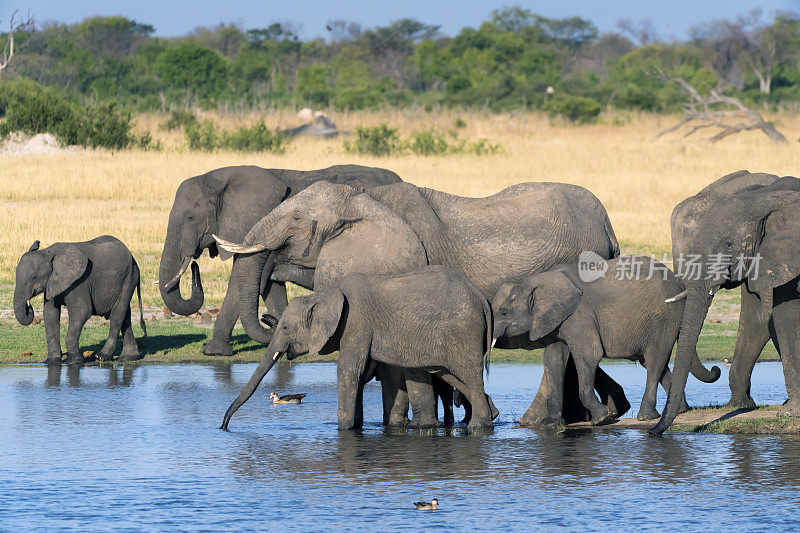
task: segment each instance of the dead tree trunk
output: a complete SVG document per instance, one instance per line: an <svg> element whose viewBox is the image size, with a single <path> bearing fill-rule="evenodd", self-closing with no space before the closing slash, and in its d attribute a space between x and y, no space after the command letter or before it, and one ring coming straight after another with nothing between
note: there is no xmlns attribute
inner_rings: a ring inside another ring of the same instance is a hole
<svg viewBox="0 0 800 533"><path fill-rule="evenodd" d="M14 33L18 31L22 31L33 25L34 21L29 12L25 19L16 19L19 11L17 8L12 14L9 26L8 41L3 51L3 55L0 61L0 78L2 78L3 70L7 68L9 63L14 55Z"/></svg>

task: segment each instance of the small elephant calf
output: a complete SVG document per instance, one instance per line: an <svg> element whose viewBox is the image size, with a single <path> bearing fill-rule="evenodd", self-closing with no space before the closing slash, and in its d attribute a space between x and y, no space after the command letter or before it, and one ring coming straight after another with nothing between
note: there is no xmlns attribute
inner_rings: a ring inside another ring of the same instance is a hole
<svg viewBox="0 0 800 533"><path fill-rule="evenodd" d="M61 306L67 306L69 322L66 338L67 363L80 365L84 360L79 347L80 332L92 315L102 316L110 320L109 337L97 355L100 360L112 360L120 331L123 337L123 347L119 360L138 360L141 356L132 330L130 303L134 290L138 290L141 328L146 332L142 311L139 267L126 246L114 236L101 236L89 241L72 243L56 243L41 250L38 239L22 257L16 269L16 281L14 297L14 310L17 320L23 325L29 325L35 317L29 300L44 292L44 321L48 353L46 363L60 363L62 355L60 341L60 318Z"/></svg>
<svg viewBox="0 0 800 533"><path fill-rule="evenodd" d="M308 352L324 354L339 350L338 371L338 420L340 429L352 429L361 425L360 409L364 378L370 359L404 369L415 389L424 388L427 392L408 390L412 405L434 405L430 374L435 374L462 393L473 407L469 428L492 427L493 412L484 389L483 373L491 348L492 316L489 304L472 284L447 267L427 266L401 275L375 275L353 274L343 277L336 287L292 300L277 323L274 335L259 366L239 396L227 410L222 427L226 429L232 415L252 394L277 359L285 353L289 360ZM415 402L414 395L427 397L423 401Z"/></svg>
<svg viewBox="0 0 800 533"><path fill-rule="evenodd" d="M531 277L519 283L502 285L491 304L495 312L494 337L525 335L532 341L545 342L544 362L556 380L553 396L548 402L556 404L555 413L560 417L560 401L563 385L564 370L571 351L578 374L580 400L590 411L592 424L601 424L613 415L597 398L593 390L595 373L602 357L631 359L640 362L647 370L646 388L638 415L639 420L656 419L659 415L655 407L658 382L668 391L671 380L668 362L679 332L684 304L683 300L667 301L684 290L683 285L664 265L645 256L623 256L609 261L606 275L592 281L582 281L576 265L565 265ZM696 354L691 368L694 376L705 382L715 382L721 373L718 367L706 371ZM615 272L622 272L623 262L640 266L641 276L616 276Z"/></svg>

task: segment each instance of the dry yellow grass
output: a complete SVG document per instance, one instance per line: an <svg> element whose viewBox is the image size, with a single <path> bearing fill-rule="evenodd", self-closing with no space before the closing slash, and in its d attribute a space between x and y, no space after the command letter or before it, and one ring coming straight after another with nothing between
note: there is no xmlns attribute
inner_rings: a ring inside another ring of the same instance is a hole
<svg viewBox="0 0 800 533"><path fill-rule="evenodd" d="M478 157L466 155L436 157L404 156L380 158L345 154L341 140L296 139L284 154L192 153L184 147L182 133L159 131L160 116L140 116L140 127L151 130L166 148L160 152L125 152L89 151L59 155L0 157L0 308L9 308L17 259L36 238L45 246L56 241L85 240L101 234L113 234L128 244L142 267L144 297L151 305L160 302L155 280L168 214L177 185L188 177L228 165L253 164L265 167L312 169L346 162L387 167L409 182L467 196L485 196L520 181L562 181L582 185L597 195L607 208L624 252L664 253L669 250L669 216L674 204L723 174L743 168L785 175L796 173L800 147L795 141L778 146L758 132L740 134L715 144L676 135L650 143L653 134L675 121L674 117L643 115L613 115L594 125L575 126L534 114L509 114L497 115L388 111L384 113L329 114L341 129L352 130L358 125L385 122L400 129L404 135L422 127L450 128L458 115L468 124L459 133L469 139L484 137L505 147L502 154ZM204 257L200 261L208 303L219 303L224 293L230 264ZM299 122L290 111L275 114L214 117L226 129L263 118L270 127L295 125ZM777 117L778 126L791 140L800 136L800 118L789 114Z"/></svg>

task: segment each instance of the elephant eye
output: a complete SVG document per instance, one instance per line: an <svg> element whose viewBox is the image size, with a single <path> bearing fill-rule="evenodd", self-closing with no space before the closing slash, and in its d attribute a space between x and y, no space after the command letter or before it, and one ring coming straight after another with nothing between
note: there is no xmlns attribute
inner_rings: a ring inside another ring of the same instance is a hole
<svg viewBox="0 0 800 533"><path fill-rule="evenodd" d="M299 221L301 218L301 214L297 212L296 211L293 215L293 219L297 221Z"/></svg>

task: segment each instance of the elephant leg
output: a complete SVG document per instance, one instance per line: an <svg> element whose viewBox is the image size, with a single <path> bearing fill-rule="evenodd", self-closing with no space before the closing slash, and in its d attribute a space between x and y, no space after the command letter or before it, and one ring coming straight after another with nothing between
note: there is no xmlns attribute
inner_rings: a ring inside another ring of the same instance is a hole
<svg viewBox="0 0 800 533"><path fill-rule="evenodd" d="M611 418L610 408L599 401L594 390L595 374L603 355L603 351L599 337L592 336L583 344L571 347L578 378L579 396L582 403L591 412L591 425L599 425Z"/></svg>
<svg viewBox="0 0 800 533"><path fill-rule="evenodd" d="M459 407L463 406L465 413L464 417L461 422L463 425L468 425L471 419L472 414L472 410L471 405L465 396L458 390L454 389L453 401L455 406Z"/></svg>
<svg viewBox="0 0 800 533"><path fill-rule="evenodd" d="M637 417L639 421L653 420L661 416L656 409L657 392L657 388L666 368L666 361L656 361L658 354L646 353L643 359L639 360L640 364L646 369L647 373L645 389Z"/></svg>
<svg viewBox="0 0 800 533"><path fill-rule="evenodd" d="M738 329L735 348L731 363L729 375L729 385L731 392L731 397L726 406L733 408L754 408L756 405L750 394L751 377L755 364L763 349L770 337L769 324L769 314L762 309L762 301L758 296L752 293L751 294L743 284L741 291L741 304Z"/></svg>
<svg viewBox="0 0 800 533"><path fill-rule="evenodd" d="M67 363L72 364L81 364L84 360L79 347L79 338L84 325L91 316L91 312L88 305L75 305L67 307L69 320L68 329L65 340L67 352Z"/></svg>
<svg viewBox="0 0 800 533"><path fill-rule="evenodd" d="M483 368L479 367L477 371L473 370L465 375L458 375L446 370L438 374L443 380L463 393L469 401L472 406L472 416L468 426L471 429L486 429L492 427L492 414L484 388L483 379Z"/></svg>
<svg viewBox="0 0 800 533"><path fill-rule="evenodd" d="M544 370L542 380L536 395L529 408L520 420L520 426L533 427L544 424L563 423L562 417L564 392L565 368L569 354L569 349L564 343L556 342L545 347L543 359Z"/></svg>
<svg viewBox="0 0 800 533"><path fill-rule="evenodd" d="M231 335L236 322L239 318L238 297L233 281L233 276L231 276L225 296L222 305L214 323L212 337L207 343L203 345L202 352L206 355L216 355L229 356L233 355L233 349L230 343Z"/></svg>
<svg viewBox="0 0 800 533"><path fill-rule="evenodd" d="M443 420L444 426L448 427L453 426L455 422L453 409L454 403L454 397L455 389L451 386L442 380L438 376L432 375L433 387L435 396L434 400L436 408L434 414L438 420L438 400L440 399L443 406Z"/></svg>
<svg viewBox="0 0 800 533"><path fill-rule="evenodd" d="M382 363L378 363L376 370L377 379L381 382L383 409L383 424L389 426L404 426L409 423L408 414L408 396L404 374L402 370L396 367Z"/></svg>
<svg viewBox="0 0 800 533"><path fill-rule="evenodd" d="M785 382L788 398L778 414L785 416L800 417L800 331L797 326L800 322L800 296L797 289L797 279L796 279L773 290L773 307L772 311L774 330L779 346Z"/></svg>
<svg viewBox="0 0 800 533"><path fill-rule="evenodd" d="M288 304L288 300L286 287L284 282L269 281L262 292L262 297L266 305L267 313L279 318L282 315Z"/></svg>
<svg viewBox="0 0 800 533"><path fill-rule="evenodd" d="M362 427L363 415L358 416L358 405L363 393L362 383L368 360L368 352L363 353L342 351L339 356L339 363L337 367L338 397L338 408L337 415L339 430L358 429Z"/></svg>
<svg viewBox="0 0 800 533"><path fill-rule="evenodd" d="M111 311L109 318L109 333L106 341L97 356L97 358L103 361L107 361L113 359L114 353L116 349L120 333L127 318L128 327L130 327L131 316L129 303L123 308L119 301Z"/></svg>
<svg viewBox="0 0 800 533"><path fill-rule="evenodd" d="M424 370L416 369L405 369L406 388L412 411L412 417L409 427L419 429L437 427L441 427L442 425L435 413L435 409L437 402L434 392L433 377L430 373Z"/></svg>
<svg viewBox="0 0 800 533"><path fill-rule="evenodd" d="M123 347L119 359L123 361L132 361L142 359L143 357L140 353L138 344L133 334L133 330L131 320L131 311L129 306L122 324L122 337Z"/></svg>
<svg viewBox="0 0 800 533"><path fill-rule="evenodd" d="M61 307L54 304L54 299L45 300L43 312L43 319L47 344L47 357L45 362L50 364L55 363L60 364L62 352L60 342L60 321Z"/></svg>
<svg viewBox="0 0 800 533"><path fill-rule="evenodd" d="M602 403L608 406L613 418L618 418L623 415L630 409L631 405L626 396L622 387L598 366L596 370L595 377L594 387L598 394Z"/></svg>

